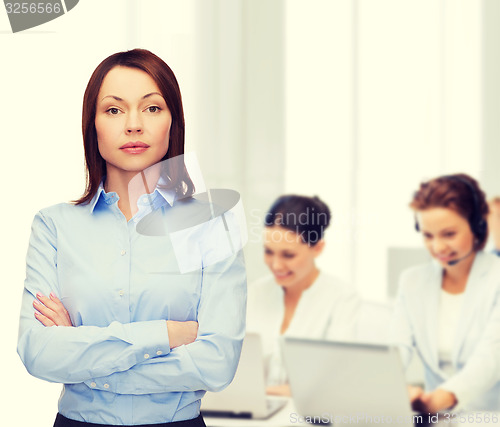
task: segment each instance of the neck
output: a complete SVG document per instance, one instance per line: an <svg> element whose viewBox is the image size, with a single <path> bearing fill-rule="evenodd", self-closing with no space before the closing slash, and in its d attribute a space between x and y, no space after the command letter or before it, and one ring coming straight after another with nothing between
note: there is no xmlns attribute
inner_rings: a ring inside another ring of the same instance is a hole
<svg viewBox="0 0 500 427"><path fill-rule="evenodd" d="M140 196L144 194L148 194L153 192L156 186L160 176L160 165L156 164L140 172L119 170L108 166L106 179L104 186L106 192L116 192L119 197L118 206L128 221L138 210L137 203Z"/></svg>

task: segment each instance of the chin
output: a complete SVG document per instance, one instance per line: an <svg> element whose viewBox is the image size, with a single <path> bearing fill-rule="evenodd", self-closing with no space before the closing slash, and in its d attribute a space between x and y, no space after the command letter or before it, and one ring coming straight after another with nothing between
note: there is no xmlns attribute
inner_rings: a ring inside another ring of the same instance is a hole
<svg viewBox="0 0 500 427"><path fill-rule="evenodd" d="M158 163L159 161L154 160L140 159L136 159L136 161L128 162L127 163L122 165L121 169L127 172L133 172L138 173L142 172Z"/></svg>

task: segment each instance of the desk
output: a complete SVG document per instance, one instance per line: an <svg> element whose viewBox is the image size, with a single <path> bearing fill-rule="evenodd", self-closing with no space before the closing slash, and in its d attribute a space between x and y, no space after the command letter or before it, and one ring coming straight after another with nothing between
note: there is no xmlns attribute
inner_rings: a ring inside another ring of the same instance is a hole
<svg viewBox="0 0 500 427"><path fill-rule="evenodd" d="M292 422L295 418L290 415L296 413L292 399L290 399L284 407L271 417L265 420L259 420L232 418L225 418L205 417L205 422L208 427L290 427L288 426L302 427L313 426L312 424L297 422ZM475 413L464 413L453 415L454 418L446 420L445 418L436 423L431 426L444 427L472 426L481 427L495 427L500 426L500 412L496 413L489 413L490 417L489 422L486 413L473 412ZM337 426L344 426L363 427L362 424L351 423L353 424L340 424ZM497 417L496 422L492 419L491 414ZM383 426L381 423L376 425Z"/></svg>

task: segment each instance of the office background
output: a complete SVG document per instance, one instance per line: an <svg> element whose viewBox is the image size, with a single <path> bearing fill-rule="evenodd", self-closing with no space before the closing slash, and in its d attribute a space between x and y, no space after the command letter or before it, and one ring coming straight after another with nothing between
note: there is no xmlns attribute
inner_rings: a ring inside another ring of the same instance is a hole
<svg viewBox="0 0 500 427"><path fill-rule="evenodd" d="M180 83L186 115L186 149L197 154L208 187L236 189L243 195L249 229L249 242L246 249L249 281L268 272L262 261L261 226L263 214L275 197L285 192L318 195L330 205L334 216L319 267L346 280L365 297L385 301L388 287L388 253L397 247L420 248L420 237L414 232L408 201L420 181L443 173L466 172L478 178L490 197L500 193L500 54L500 3L495 0L213 0L84 0L62 18L21 33L11 34L6 14L0 12L2 154L0 158L2 186L2 286L4 293L2 316L2 372L6 381L1 393L7 421L19 414L28 422L51 425L60 388L29 377L15 353L19 308L31 220L40 208L79 197L84 187L83 151L81 139L81 99L90 74L100 61L114 52L141 46L158 54L172 67Z"/></svg>

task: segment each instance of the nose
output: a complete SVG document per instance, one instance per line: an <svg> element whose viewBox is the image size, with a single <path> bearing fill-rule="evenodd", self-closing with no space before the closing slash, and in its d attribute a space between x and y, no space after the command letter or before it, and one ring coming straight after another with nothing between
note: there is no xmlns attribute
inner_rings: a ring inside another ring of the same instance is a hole
<svg viewBox="0 0 500 427"><path fill-rule="evenodd" d="M134 112L130 112L127 116L126 128L126 132L127 134L138 133L142 133L143 129L143 124L139 113Z"/></svg>
<svg viewBox="0 0 500 427"><path fill-rule="evenodd" d="M278 257L276 256L275 255L271 261L271 269L274 271L279 271L283 269L283 264L282 260Z"/></svg>
<svg viewBox="0 0 500 427"><path fill-rule="evenodd" d="M434 240L432 243L432 248L434 253L438 254L442 253L447 249L447 245L446 244L443 240L439 239L434 239Z"/></svg>

